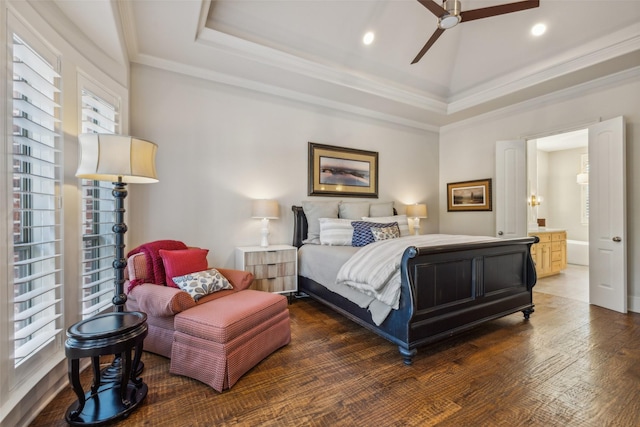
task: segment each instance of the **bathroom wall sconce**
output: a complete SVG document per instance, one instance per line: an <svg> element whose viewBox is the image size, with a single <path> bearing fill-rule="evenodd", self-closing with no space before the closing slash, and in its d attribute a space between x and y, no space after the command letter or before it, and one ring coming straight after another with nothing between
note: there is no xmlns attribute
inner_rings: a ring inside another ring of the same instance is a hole
<svg viewBox="0 0 640 427"><path fill-rule="evenodd" d="M543 197L532 194L528 199L528 204L533 207L538 206L543 202Z"/></svg>
<svg viewBox="0 0 640 427"><path fill-rule="evenodd" d="M584 185L588 185L589 181L589 174L587 173L578 173L576 179L577 184Z"/></svg>

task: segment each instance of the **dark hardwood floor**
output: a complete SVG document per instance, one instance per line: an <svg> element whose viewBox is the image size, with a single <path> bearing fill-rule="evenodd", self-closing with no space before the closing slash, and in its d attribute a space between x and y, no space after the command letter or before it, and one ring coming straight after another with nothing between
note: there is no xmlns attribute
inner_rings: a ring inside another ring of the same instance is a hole
<svg viewBox="0 0 640 427"><path fill-rule="evenodd" d="M214 426L227 425L262 426L640 426L640 314L619 314L575 300L544 293L535 293L536 311L527 322L520 312L480 326L463 334L420 349L412 367L403 365L396 347L311 300L301 298L290 305L292 333L291 343L270 356L240 379L233 388L221 394L194 380L169 374L169 360L146 352L143 357L146 366L142 377L149 387L149 393L143 405L118 426ZM30 426L65 426L64 413L75 397L68 387L41 412ZM91 378L86 370L82 375L86 386Z"/></svg>

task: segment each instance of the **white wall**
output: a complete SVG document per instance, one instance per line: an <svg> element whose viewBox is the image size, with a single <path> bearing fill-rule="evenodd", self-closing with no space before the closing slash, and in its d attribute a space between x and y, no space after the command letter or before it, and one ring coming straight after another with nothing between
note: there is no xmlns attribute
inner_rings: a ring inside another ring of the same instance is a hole
<svg viewBox="0 0 640 427"><path fill-rule="evenodd" d="M429 208L429 218L421 221L422 233L438 230L438 137L436 133L408 128L345 114L144 66L133 64L131 70L131 133L155 142L159 145L157 160L159 184L129 186L128 233L129 249L144 242L161 239L177 239L191 245L210 248L209 261L212 266L234 267L233 251L236 246L260 244L260 222L250 218L251 199L266 198L278 199L282 218L271 221L270 243L291 244L293 221L291 205L310 198L307 194L308 141L379 152L379 201L394 200L399 213L404 213L406 203L425 202Z"/></svg>
<svg viewBox="0 0 640 427"><path fill-rule="evenodd" d="M576 148L577 149L553 151L548 153L549 162L548 169L549 183L544 204L548 210L548 218L547 227L565 229L567 233L567 240L589 241L589 229L588 224L581 224L581 186L576 181L576 176L581 170L581 155L587 153L588 147Z"/></svg>
<svg viewBox="0 0 640 427"><path fill-rule="evenodd" d="M634 166L640 164L640 80L637 69L610 83L565 92L561 98L560 93L442 128L440 138L440 188L444 189L447 182L495 177L495 141L521 138L528 139L537 135L565 130L574 130L577 126L622 115L626 120L627 176L627 228L629 309L640 313L640 224L637 219L640 215L640 174ZM440 232L495 235L495 213L446 212L446 194L441 190L440 201Z"/></svg>

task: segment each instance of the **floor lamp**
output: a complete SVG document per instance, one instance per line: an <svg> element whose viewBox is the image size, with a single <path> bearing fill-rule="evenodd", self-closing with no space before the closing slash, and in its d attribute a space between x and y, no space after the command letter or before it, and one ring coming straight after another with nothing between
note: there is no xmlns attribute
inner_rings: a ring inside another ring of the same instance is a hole
<svg viewBox="0 0 640 427"><path fill-rule="evenodd" d="M114 186L112 193L115 200L115 222L112 229L115 235L115 258L113 262L114 272L114 296L112 300L116 312L123 312L127 297L124 291L124 271L127 262L124 252L124 235L127 231L127 227L124 221L124 200L127 195L126 184L131 183L153 183L158 182L155 165L155 158L157 150L157 145L151 142L124 135L88 133L79 135L79 140L81 152L79 165L76 173L77 177L87 179L112 182Z"/></svg>

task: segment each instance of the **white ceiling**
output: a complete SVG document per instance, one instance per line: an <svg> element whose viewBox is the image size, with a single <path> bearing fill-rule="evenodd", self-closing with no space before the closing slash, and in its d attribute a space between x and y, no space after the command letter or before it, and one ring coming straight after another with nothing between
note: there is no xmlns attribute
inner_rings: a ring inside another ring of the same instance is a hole
<svg viewBox="0 0 640 427"><path fill-rule="evenodd" d="M536 148L541 151L549 152L567 150L584 147L588 146L588 129L582 129L541 138L536 139Z"/></svg>
<svg viewBox="0 0 640 427"><path fill-rule="evenodd" d="M409 64L437 27L437 19L416 0L122 0L115 2L108 0L55 0L61 9L75 20L81 15L95 19L96 25L80 28L100 47L113 50L109 55L118 59L121 44L104 42L105 34L123 34L130 61L159 67L211 80L425 129L435 129L458 120L615 73L640 68L640 0L541 0L539 8L463 23L445 32L417 65ZM511 0L462 0L462 11L506 3ZM537 38L530 35L532 25L540 22L547 24L547 34ZM367 47L360 41L366 31L375 31L375 42ZM110 16L102 10L105 3L118 10ZM121 23L108 23L111 17L122 19Z"/></svg>

